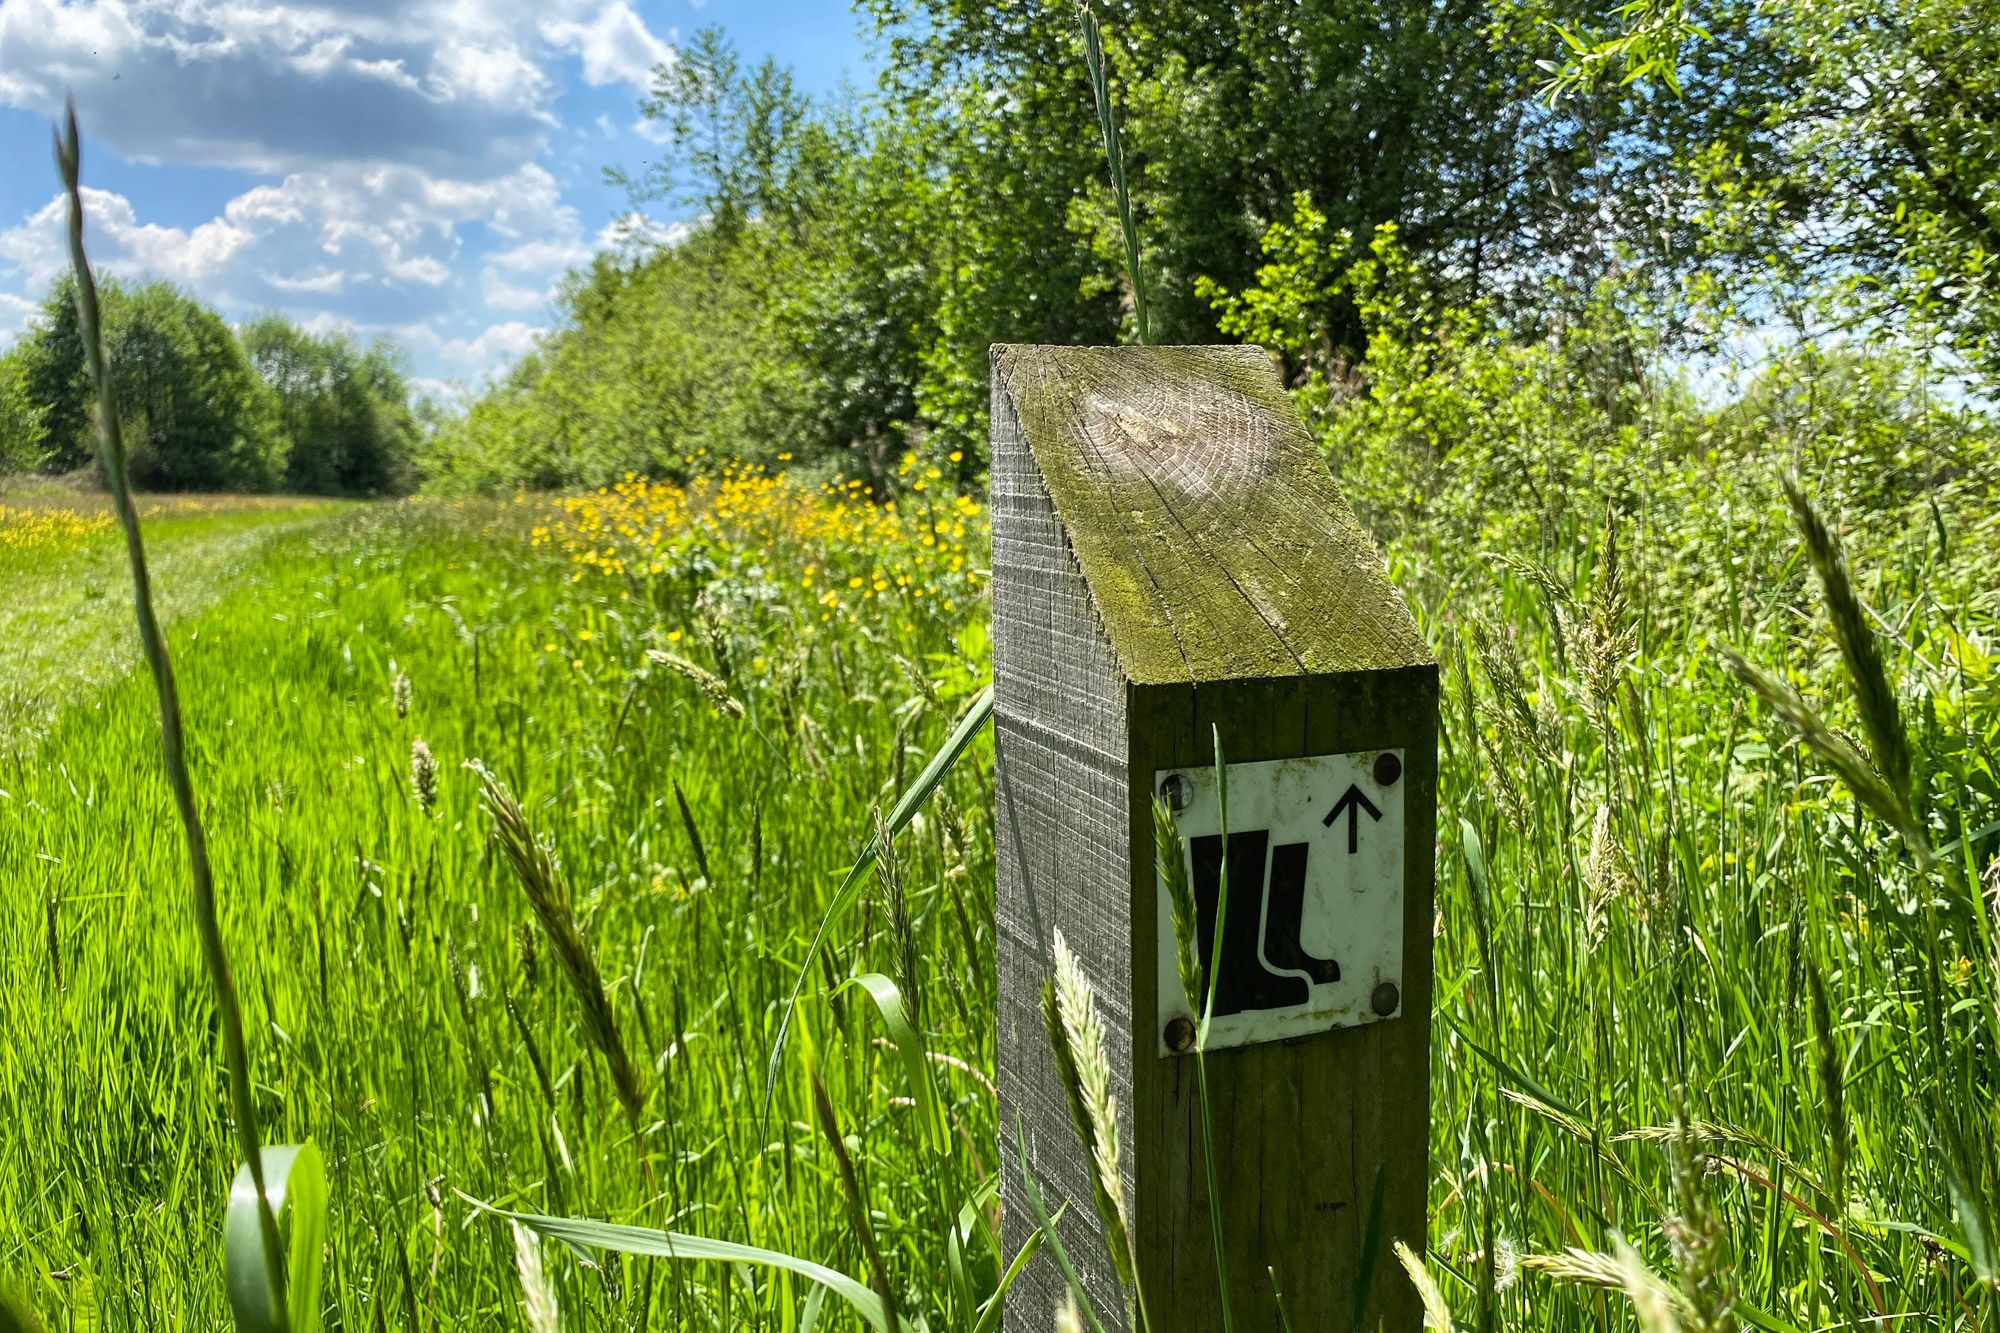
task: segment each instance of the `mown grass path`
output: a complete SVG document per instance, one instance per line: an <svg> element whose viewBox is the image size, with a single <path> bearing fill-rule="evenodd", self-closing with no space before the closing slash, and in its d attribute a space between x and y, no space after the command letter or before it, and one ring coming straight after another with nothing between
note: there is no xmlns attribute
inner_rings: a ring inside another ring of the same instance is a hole
<svg viewBox="0 0 2000 1333"><path fill-rule="evenodd" d="M139 661L125 553L103 497L44 492L0 495L0 753L33 741L47 729L62 704L86 697L128 672ZM228 593L271 538L352 507L339 502L281 497L141 497L149 555L157 575L159 608L164 623L177 623Z"/></svg>

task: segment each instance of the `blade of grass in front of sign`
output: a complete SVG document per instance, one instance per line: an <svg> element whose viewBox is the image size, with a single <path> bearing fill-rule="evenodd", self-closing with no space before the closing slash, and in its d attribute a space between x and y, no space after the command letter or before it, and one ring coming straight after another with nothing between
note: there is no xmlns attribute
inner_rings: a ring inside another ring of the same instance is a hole
<svg viewBox="0 0 2000 1333"><path fill-rule="evenodd" d="M1224 1333L1234 1333L1233 1309L1230 1298L1226 1252L1206 1065L1206 1053L1221 962L1228 893L1228 833L1226 764L1219 726L1212 727L1221 855L1210 964L1196 1053L1201 1108L1203 1153L1209 1199L1212 1236Z"/></svg>

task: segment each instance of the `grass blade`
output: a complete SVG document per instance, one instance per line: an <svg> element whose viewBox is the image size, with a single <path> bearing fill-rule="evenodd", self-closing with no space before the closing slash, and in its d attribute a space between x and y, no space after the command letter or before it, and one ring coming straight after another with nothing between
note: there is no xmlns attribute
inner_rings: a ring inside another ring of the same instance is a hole
<svg viewBox="0 0 2000 1333"><path fill-rule="evenodd" d="M225 1274L231 1308L239 1333L317 1333L320 1323L321 1272L328 1221L328 1196L323 1159L315 1143L266 1147L262 1151L263 1200L270 1216L289 1228L287 1288L280 1297L264 1264L262 1216L255 1182L247 1164L238 1168L225 1212L224 1231Z"/></svg>
<svg viewBox="0 0 2000 1333"><path fill-rule="evenodd" d="M811 1075L812 1094L820 1126L836 1159L848 1205L851 1227L869 1260L882 1326L893 1328L898 1324L894 1294L872 1223L869 1209L831 1101L816 1070Z"/></svg>
<svg viewBox="0 0 2000 1333"><path fill-rule="evenodd" d="M1046 1232L1039 1229L1030 1235L1004 1273L993 1294L982 1308L972 1333L990 1333L998 1324L1004 1313L1006 1294L1043 1244Z"/></svg>
<svg viewBox="0 0 2000 1333"><path fill-rule="evenodd" d="M1052 1256L1070 1291L1075 1295L1084 1321L1092 1333L1106 1333L1062 1243L1030 1170L1025 1131L1017 1120L1017 1137L1021 1173L1026 1197L1039 1234L1045 1238Z"/></svg>
<svg viewBox="0 0 2000 1333"><path fill-rule="evenodd" d="M558 1218L501 1209L458 1191L468 1205L495 1216L520 1223L540 1236L586 1250L609 1250L621 1253L683 1261L707 1261L754 1264L780 1269L813 1281L847 1301L878 1333L897 1333L883 1319L880 1298L866 1286L843 1273L814 1262L772 1250L712 1238L585 1219Z"/></svg>
<svg viewBox="0 0 2000 1333"><path fill-rule="evenodd" d="M933 1085L928 1074L925 1043L908 1019L900 991L893 980L879 973L857 975L849 984L859 986L868 993L898 1049L923 1125L923 1139L932 1152L942 1155L946 1149Z"/></svg>
<svg viewBox="0 0 2000 1333"><path fill-rule="evenodd" d="M189 851L194 915L206 969L216 995L237 1146L253 1185L265 1274L276 1311L284 1308L285 1277L275 1217L265 1202L265 1181L240 1008L219 924L206 840L185 756L178 690L167 646L155 612L143 539L132 495L116 390L104 351L97 289L83 244L84 210L80 190L80 141L73 101L57 137L56 154L68 202L68 246L75 279L75 304L86 366L97 397L97 424L102 466L126 540L139 633L158 697L163 760Z"/></svg>
<svg viewBox="0 0 2000 1333"><path fill-rule="evenodd" d="M17 1298L10 1290L0 1288L0 1333L42 1333L42 1326L31 1308Z"/></svg>
<svg viewBox="0 0 2000 1333"><path fill-rule="evenodd" d="M881 852L874 834L867 845L844 876L800 966L795 982L780 1014L779 1026L767 1063L765 1087L760 1120L760 1135L767 1130L778 1070L794 1012L814 964L835 921L852 905L866 874ZM932 757L895 806L886 820L890 837L898 833L942 781L992 715L993 687L990 683L980 691L947 741Z"/></svg>
<svg viewBox="0 0 2000 1333"><path fill-rule="evenodd" d="M1990 1203L1979 1191L1977 1174L1968 1161L1963 1142L1949 1126L1939 1127L1917 1108L1917 1116L1940 1159L1953 1211L1964 1239L1965 1256L1978 1279L1990 1288L2000 1289L2000 1251L1996 1251L1995 1225Z"/></svg>

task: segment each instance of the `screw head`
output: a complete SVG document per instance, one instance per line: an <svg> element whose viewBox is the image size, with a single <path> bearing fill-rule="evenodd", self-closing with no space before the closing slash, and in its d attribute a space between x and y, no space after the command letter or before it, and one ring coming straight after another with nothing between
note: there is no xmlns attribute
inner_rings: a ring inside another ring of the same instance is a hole
<svg viewBox="0 0 2000 1333"><path fill-rule="evenodd" d="M1171 774L1161 782L1160 794L1172 812L1177 814L1186 809L1192 798L1192 783L1182 774Z"/></svg>
<svg viewBox="0 0 2000 1333"><path fill-rule="evenodd" d="M1387 1017L1393 1014L1400 1004L1400 993L1396 983L1385 981L1375 987L1371 996L1371 1007L1378 1016Z"/></svg>
<svg viewBox="0 0 2000 1333"><path fill-rule="evenodd" d="M1376 759L1373 766L1373 778L1379 786L1386 787L1394 785L1399 779L1402 773L1402 765L1400 760L1393 752L1383 751Z"/></svg>
<svg viewBox="0 0 2000 1333"><path fill-rule="evenodd" d="M1164 1033L1164 1040L1169 1051L1177 1054L1185 1052L1193 1045L1196 1035L1195 1024L1185 1016L1176 1016L1167 1023Z"/></svg>

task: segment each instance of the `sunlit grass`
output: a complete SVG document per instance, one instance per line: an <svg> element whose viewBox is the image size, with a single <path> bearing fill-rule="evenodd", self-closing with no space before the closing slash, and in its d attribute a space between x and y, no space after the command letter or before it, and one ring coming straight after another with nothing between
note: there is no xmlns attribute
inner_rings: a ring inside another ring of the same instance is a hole
<svg viewBox="0 0 2000 1333"><path fill-rule="evenodd" d="M702 485L466 506L434 500L359 511L256 537L220 600L173 630L268 1138L323 1146L333 1198L326 1302L343 1327L412 1329L507 1320L522 1300L515 1236L454 1191L517 1211L597 1218L766 1247L873 1282L873 1240L902 1310L958 1330L996 1277L994 1170L991 760L977 747L898 842L897 888L873 882L812 967L764 1128L764 1070L791 987L842 874L986 676L984 508L944 496L933 517L743 472ZM1993 495L1970 481L1908 505L1838 516L1856 592L1907 720L1920 812L1944 870L1923 882L1905 850L1730 673L1723 644L1789 682L1851 738L1867 732L1771 467L1696 486L1664 482L1642 511L1615 517L1577 497L1533 547L1446 548L1407 536L1388 552L1444 664L1429 1277L1463 1328L1630 1328L1625 1296L1575 1285L1576 1273L1655 1273L1673 1289L1728 1290L1782 1327L1876 1326L1881 1313L1983 1310L1940 1144L1995 1142L1996 965L1978 891L2000 818L2000 621ZM217 1224L231 1161L201 983L142 681L105 687L0 781L1 1093L15 1120L0 1140L0 1262L48 1313L96 1309L118 1328L219 1326ZM566 1318L610 1327L795 1329L808 1287L774 1269L613 1259L594 1271L552 1247L539 1255ZM633 1078L623 1097L521 882L493 850L469 759L481 760L546 836ZM947 1134L933 1134L909 1057L856 975L880 972L909 992ZM867 1205L861 1228L810 1088L817 1069ZM1235 1294L1245 1326L1270 1316L1262 1290ZM821 1327L857 1327L833 1301Z"/></svg>

